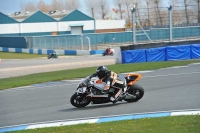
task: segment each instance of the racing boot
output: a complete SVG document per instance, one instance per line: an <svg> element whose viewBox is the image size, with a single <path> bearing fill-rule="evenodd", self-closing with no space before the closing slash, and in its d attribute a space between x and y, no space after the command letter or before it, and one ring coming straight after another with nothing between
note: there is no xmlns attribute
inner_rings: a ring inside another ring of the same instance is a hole
<svg viewBox="0 0 200 133"><path fill-rule="evenodd" d="M125 93L123 93L121 89L120 89L115 96L116 97L115 100L112 101L113 105L114 104L118 101L120 100L121 101L126 97Z"/></svg>

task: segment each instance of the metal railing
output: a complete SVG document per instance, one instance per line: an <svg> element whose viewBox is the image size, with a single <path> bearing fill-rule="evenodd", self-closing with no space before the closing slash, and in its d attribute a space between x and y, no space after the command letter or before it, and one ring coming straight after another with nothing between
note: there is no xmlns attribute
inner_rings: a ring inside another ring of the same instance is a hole
<svg viewBox="0 0 200 133"><path fill-rule="evenodd" d="M44 37L40 36L42 37L27 37L28 43L28 48L43 49L49 49L72 50L91 50L90 42L90 38L88 37L81 37L83 36L77 37L73 37L55 36Z"/></svg>
<svg viewBox="0 0 200 133"><path fill-rule="evenodd" d="M190 5L185 6L163 7L157 8L159 7L149 8L138 8L140 9L133 8L132 11L132 24L128 24L133 28L127 27L127 30L132 31L133 31L133 44L147 43L162 42L170 42L180 40L184 41L185 40L198 39L196 40L200 39L200 11L198 11L198 9L197 5ZM131 25L134 24L134 26Z"/></svg>

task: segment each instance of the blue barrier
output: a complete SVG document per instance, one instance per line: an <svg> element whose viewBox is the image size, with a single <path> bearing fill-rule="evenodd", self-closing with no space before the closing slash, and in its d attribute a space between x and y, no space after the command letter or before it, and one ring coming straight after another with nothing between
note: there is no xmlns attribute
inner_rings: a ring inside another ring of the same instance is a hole
<svg viewBox="0 0 200 133"><path fill-rule="evenodd" d="M200 58L200 44L193 44L191 45L171 46L156 48L145 49L137 50L130 50L122 51L122 63L131 63L146 62L150 62L165 61L180 60L193 59Z"/></svg>
<svg viewBox="0 0 200 133"><path fill-rule="evenodd" d="M167 46L166 49L167 59L168 61L175 60L182 60L191 59L190 46L191 45L184 45L180 46Z"/></svg>
<svg viewBox="0 0 200 133"><path fill-rule="evenodd" d="M145 50L143 49L141 50L131 50L123 51L122 54L122 61L123 63L127 63L142 62L146 62Z"/></svg>
<svg viewBox="0 0 200 133"><path fill-rule="evenodd" d="M191 58L193 59L200 58L200 45L198 44L192 44L191 47Z"/></svg>
<svg viewBox="0 0 200 133"><path fill-rule="evenodd" d="M164 61L166 60L166 48L165 47L162 47L158 48L154 48L146 49L146 54L147 62L151 62Z"/></svg>

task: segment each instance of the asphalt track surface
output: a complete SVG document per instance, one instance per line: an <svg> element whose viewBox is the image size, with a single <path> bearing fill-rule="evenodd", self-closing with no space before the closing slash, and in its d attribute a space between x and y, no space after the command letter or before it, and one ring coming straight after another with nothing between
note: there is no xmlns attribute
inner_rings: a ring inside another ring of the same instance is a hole
<svg viewBox="0 0 200 133"><path fill-rule="evenodd" d="M44 58L16 60L2 60L0 64L0 78L7 78L21 76L36 73L46 72L62 70L80 68L85 67L89 67L103 65L108 65L115 64L114 56L91 55L86 55L84 56L59 56L59 58L57 59L50 59Z"/></svg>
<svg viewBox="0 0 200 133"><path fill-rule="evenodd" d="M79 80L55 82L34 85L20 88L16 88L7 90L0 91L0 127L10 126L17 125L41 122L51 121L72 119L81 118L96 117L112 115L128 114L137 113L151 112L162 111L177 110L192 109L200 109L200 64L196 63L198 64L193 64L182 67L175 67L164 69L160 69L151 71L147 71L144 73L142 73L143 77L138 83L144 87L145 93L143 98L139 101L134 103L120 102L114 105L112 103L97 105L90 105L84 108L77 108L73 107L70 103L70 97L74 93Z"/></svg>

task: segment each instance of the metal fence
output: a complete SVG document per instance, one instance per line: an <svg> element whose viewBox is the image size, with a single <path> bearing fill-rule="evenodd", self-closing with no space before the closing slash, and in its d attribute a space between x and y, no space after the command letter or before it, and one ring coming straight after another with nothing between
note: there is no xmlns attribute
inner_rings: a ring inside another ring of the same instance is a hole
<svg viewBox="0 0 200 133"><path fill-rule="evenodd" d="M29 48L46 49L52 49L69 50L89 50L91 49L90 42L90 38L88 37L81 37L83 36L75 37L57 36L46 36L44 37L27 37L28 42L28 46ZM93 46L92 49L94 49Z"/></svg>
<svg viewBox="0 0 200 133"><path fill-rule="evenodd" d="M200 39L200 12L197 5L188 5L186 6L163 7L145 8L133 8L132 13L132 22L127 25L127 30L132 31L133 31L133 44L146 43L161 42L183 40ZM132 27L132 23L134 23L135 27Z"/></svg>
<svg viewBox="0 0 200 133"><path fill-rule="evenodd" d="M192 39L199 40L200 38L200 13L196 4L192 6L180 6L168 7L142 8L136 9L138 8L133 8L132 13L132 18L131 22L127 22L126 29L128 31L122 32L111 33L85 34L83 36L77 35L67 35L53 36L31 37L27 37L28 48L47 49L54 49L77 50L87 50L91 49L94 50L99 49L103 49L107 47L112 47L124 45L140 44L144 43L171 42L177 41L194 40Z"/></svg>

